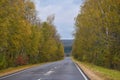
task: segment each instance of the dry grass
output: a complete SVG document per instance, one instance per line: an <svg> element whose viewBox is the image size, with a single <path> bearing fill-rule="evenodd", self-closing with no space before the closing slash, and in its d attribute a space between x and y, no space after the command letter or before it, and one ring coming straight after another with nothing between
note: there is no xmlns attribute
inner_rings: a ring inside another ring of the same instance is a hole
<svg viewBox="0 0 120 80"><path fill-rule="evenodd" d="M114 70L109 69L94 65L89 63L81 62L78 61L74 59L72 60L77 63L83 70L91 80L120 80L120 71Z"/></svg>
<svg viewBox="0 0 120 80"><path fill-rule="evenodd" d="M44 64L51 63L51 62L44 62L46 63L35 64L31 64L22 66L7 68L9 69L0 70L0 77L11 74L16 72L30 68L36 67ZM57 60L59 61L63 60L62 58L61 60ZM57 61L52 61L52 62L56 62Z"/></svg>
<svg viewBox="0 0 120 80"><path fill-rule="evenodd" d="M16 67L12 67L7 69L1 70L0 71L0 77L3 76L11 74L16 72L30 68L42 65L43 64L44 64L46 63L42 63L40 64L35 64L27 65Z"/></svg>

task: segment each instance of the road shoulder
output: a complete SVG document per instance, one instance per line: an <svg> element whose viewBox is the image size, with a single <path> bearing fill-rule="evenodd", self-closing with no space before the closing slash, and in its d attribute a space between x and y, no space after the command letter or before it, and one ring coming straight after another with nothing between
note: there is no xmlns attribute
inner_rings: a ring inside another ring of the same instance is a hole
<svg viewBox="0 0 120 80"><path fill-rule="evenodd" d="M91 80L106 80L101 77L97 75L97 74L87 67L76 60L73 59L73 61L79 65L84 72L90 79Z"/></svg>
<svg viewBox="0 0 120 80"><path fill-rule="evenodd" d="M36 67L47 63L41 63L39 64L32 64L26 65L15 67L7 68L9 69L0 70L0 77L2 77L16 73L30 68Z"/></svg>
<svg viewBox="0 0 120 80"><path fill-rule="evenodd" d="M109 69L103 67L97 66L93 64L82 62L76 61L78 60L73 59L73 61L79 65L88 77L92 80L120 80L120 76L118 75L120 75L120 71Z"/></svg>

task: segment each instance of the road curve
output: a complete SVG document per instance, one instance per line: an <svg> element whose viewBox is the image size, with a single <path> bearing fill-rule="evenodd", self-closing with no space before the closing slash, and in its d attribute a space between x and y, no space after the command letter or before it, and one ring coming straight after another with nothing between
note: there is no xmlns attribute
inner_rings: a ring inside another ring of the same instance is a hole
<svg viewBox="0 0 120 80"><path fill-rule="evenodd" d="M51 63L46 64L41 66L39 66L32 68L22 71L6 76L2 77L0 77L0 80L86 80L84 75L80 71L72 61L70 57L65 58L64 60Z"/></svg>

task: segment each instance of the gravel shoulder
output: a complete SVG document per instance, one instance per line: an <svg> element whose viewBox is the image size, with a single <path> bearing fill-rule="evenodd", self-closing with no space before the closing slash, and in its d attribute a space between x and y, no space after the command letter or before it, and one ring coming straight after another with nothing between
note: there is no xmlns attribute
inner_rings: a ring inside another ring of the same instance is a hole
<svg viewBox="0 0 120 80"><path fill-rule="evenodd" d="M87 76L92 80L120 80L120 76L118 75L120 75L120 71L109 69L102 67L91 64L90 63L80 62L72 58L74 62L78 64Z"/></svg>
<svg viewBox="0 0 120 80"><path fill-rule="evenodd" d="M86 66L77 61L75 61L82 69L87 76L92 80L106 80L102 78L97 74Z"/></svg>
<svg viewBox="0 0 120 80"><path fill-rule="evenodd" d="M43 65L44 64L51 63L49 62L45 62L47 63L34 64L25 65L16 67L11 67L6 69L0 70L0 77L1 77L15 73L21 71L31 68Z"/></svg>

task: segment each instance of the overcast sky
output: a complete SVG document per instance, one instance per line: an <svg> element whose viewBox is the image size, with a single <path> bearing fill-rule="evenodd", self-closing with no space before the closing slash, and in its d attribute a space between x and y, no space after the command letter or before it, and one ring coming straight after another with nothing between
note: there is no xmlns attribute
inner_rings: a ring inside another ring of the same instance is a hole
<svg viewBox="0 0 120 80"><path fill-rule="evenodd" d="M36 8L39 16L42 21L45 21L47 17L48 16L52 14L56 15L55 16L54 24L55 24L57 30L61 37L61 39L73 39L73 35L72 35L74 31L74 23L75 23L74 19L77 15L80 9L80 4L81 6L82 2L81 0L34 0L35 2Z"/></svg>

